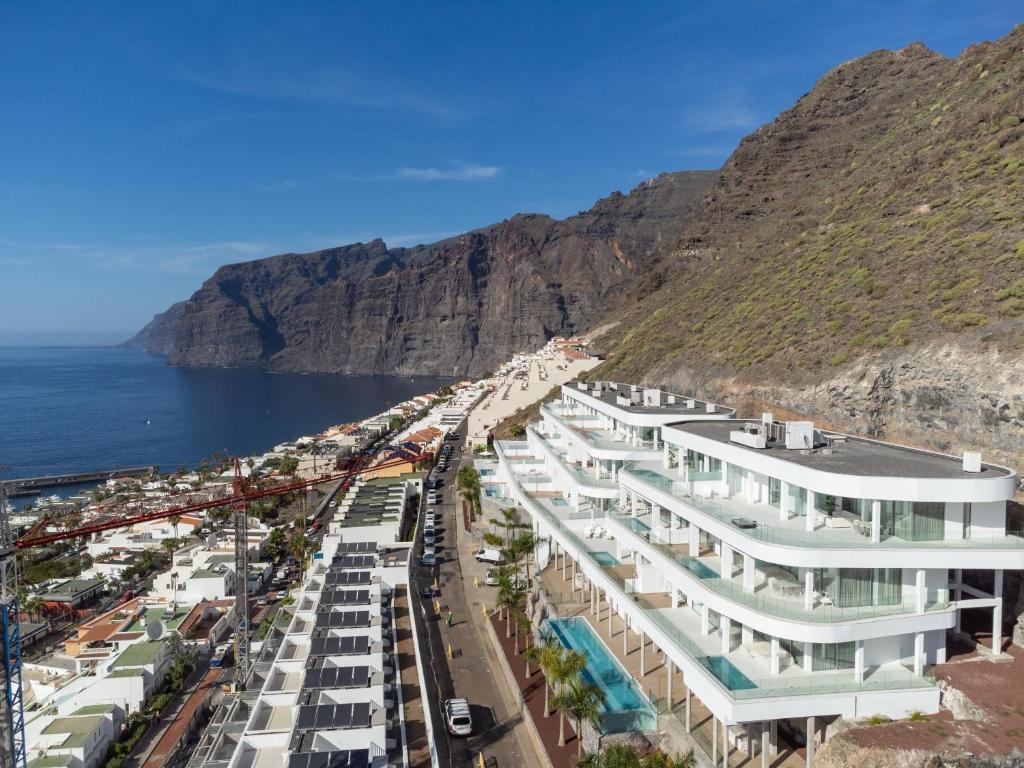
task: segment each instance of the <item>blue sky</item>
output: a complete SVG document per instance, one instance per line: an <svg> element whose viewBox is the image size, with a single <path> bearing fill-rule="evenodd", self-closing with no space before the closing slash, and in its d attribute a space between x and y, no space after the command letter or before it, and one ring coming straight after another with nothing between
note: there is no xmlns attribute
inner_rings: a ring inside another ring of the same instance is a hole
<svg viewBox="0 0 1024 768"><path fill-rule="evenodd" d="M306 251L381 236L392 246L427 242L529 210L565 217L661 171L718 167L744 135L792 104L831 66L881 47L901 47L917 39L947 55L1008 32L1021 16L1017 2L477 3L298 2L294 3L18 3L0 0L0 343L94 343L120 340L174 301L186 298L221 264L290 251Z"/></svg>

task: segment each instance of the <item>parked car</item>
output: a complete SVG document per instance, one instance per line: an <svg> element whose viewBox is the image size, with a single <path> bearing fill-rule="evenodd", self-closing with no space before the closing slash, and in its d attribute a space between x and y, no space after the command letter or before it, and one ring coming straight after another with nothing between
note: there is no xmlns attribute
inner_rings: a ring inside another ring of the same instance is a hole
<svg viewBox="0 0 1024 768"><path fill-rule="evenodd" d="M460 736L469 736L472 732L472 720L468 700L462 698L445 700L443 707L445 723L449 734Z"/></svg>
<svg viewBox="0 0 1024 768"><path fill-rule="evenodd" d="M431 529L425 529L423 534L424 544L427 545L434 545L436 540L434 529L430 528Z"/></svg>
<svg viewBox="0 0 1024 768"><path fill-rule="evenodd" d="M422 589L421 596L426 599L432 599L438 597L440 597L441 593L440 589L432 585L428 585L428 586Z"/></svg>
<svg viewBox="0 0 1024 768"><path fill-rule="evenodd" d="M421 558L421 564L428 567L436 565L437 561L435 552L433 550L429 551L425 551Z"/></svg>
<svg viewBox="0 0 1024 768"><path fill-rule="evenodd" d="M492 548L482 548L475 553L474 557L479 562L486 562L499 565L504 563L504 559L499 550Z"/></svg>

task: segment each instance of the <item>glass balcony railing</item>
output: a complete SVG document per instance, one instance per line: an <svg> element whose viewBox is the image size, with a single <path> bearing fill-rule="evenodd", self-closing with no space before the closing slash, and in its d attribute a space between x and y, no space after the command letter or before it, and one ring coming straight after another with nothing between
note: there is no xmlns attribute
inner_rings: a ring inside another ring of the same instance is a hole
<svg viewBox="0 0 1024 768"><path fill-rule="evenodd" d="M622 575L622 566L603 564L589 551L585 542L569 527L521 488L516 487L531 513L542 518L559 533L563 540L575 548L580 558L587 560L590 567L600 571L619 601L635 603L666 637L707 674L710 680L735 701L803 695L822 695L836 693L934 688L934 682L926 676L921 676L902 666L877 670L861 681L857 681L852 670L829 673L815 672L752 677L742 672L723 655L708 652L686 634L650 597L636 590L634 580Z"/></svg>
<svg viewBox="0 0 1024 768"><path fill-rule="evenodd" d="M668 544L659 541L657 533L641 520L623 512L613 512L608 517L637 537L653 551L675 565L678 571L695 585L770 617L815 623L839 623L917 613L916 605L912 600L889 605L853 606L835 606L818 604L810 609L805 608L802 600L789 599L770 594L766 589L750 592L744 590L741 583L721 577L719 573L697 558L679 553ZM949 610L951 606L948 600L936 600L925 603L925 612ZM793 584L800 590L803 585Z"/></svg>
<svg viewBox="0 0 1024 768"><path fill-rule="evenodd" d="M880 542L875 542L853 531L821 530L809 531L802 527L773 525L763 521L750 519L751 507L749 503L714 499L692 494L684 482L670 477L655 469L631 465L620 470L620 477L627 477L638 484L671 496L697 511L723 523L733 526L738 533L752 539L781 546L835 549L878 547L917 549L1024 549L1024 531L1010 529L1004 534L973 535L968 539L956 539L913 541L893 536L883 536Z"/></svg>
<svg viewBox="0 0 1024 768"><path fill-rule="evenodd" d="M597 428L574 424L551 408L549 403L541 406L541 411L552 418L563 431L572 433L581 439L592 450L618 451L623 455L615 458L623 460L642 460L651 458L651 453L654 445L653 441L645 441L643 445L630 444L625 438Z"/></svg>
<svg viewBox="0 0 1024 768"><path fill-rule="evenodd" d="M580 484L595 488L607 490L614 490L618 488L618 483L609 479L602 479L597 477L581 467L576 466L567 460L563 453L550 442L547 438L530 426L528 430L540 442L544 449L556 462Z"/></svg>

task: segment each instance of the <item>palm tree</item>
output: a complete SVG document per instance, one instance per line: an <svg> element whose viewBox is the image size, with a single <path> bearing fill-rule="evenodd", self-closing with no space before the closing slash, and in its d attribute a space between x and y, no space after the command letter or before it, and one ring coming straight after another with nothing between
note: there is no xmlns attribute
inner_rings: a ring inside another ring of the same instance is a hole
<svg viewBox="0 0 1024 768"><path fill-rule="evenodd" d="M525 663L525 676L528 680L532 677L531 664L539 666L545 649L543 645L533 644L523 649L522 656Z"/></svg>
<svg viewBox="0 0 1024 768"><path fill-rule="evenodd" d="M178 545L178 541L175 537L171 539L165 539L161 542L161 546L166 552L168 556L172 556Z"/></svg>
<svg viewBox="0 0 1024 768"><path fill-rule="evenodd" d="M506 551L508 552L510 561L518 563L522 560L523 566L523 570L526 580L526 587L529 588L530 584L530 570L529 559L536 546L536 538L533 530L523 530L514 537L509 544Z"/></svg>
<svg viewBox="0 0 1024 768"><path fill-rule="evenodd" d="M584 722L589 722L599 727L601 719L601 712L605 699L605 693L598 687L582 681L577 674L560 691L555 697L552 703L563 718L560 724L559 746L565 746L564 729L564 718L567 714L573 721L578 743L578 755L582 755L582 729Z"/></svg>
<svg viewBox="0 0 1024 768"><path fill-rule="evenodd" d="M549 705L549 694L551 690L552 671L560 662L564 649L552 638L542 635L538 646L541 650L537 663L545 678L544 718L549 717L551 713Z"/></svg>
<svg viewBox="0 0 1024 768"><path fill-rule="evenodd" d="M508 568L503 567L498 572L498 590L496 601L500 616L506 619L506 638L511 637L511 612L520 605L522 593Z"/></svg>
<svg viewBox="0 0 1024 768"><path fill-rule="evenodd" d="M289 546L289 552L300 564L300 569L301 581L304 581L307 555L309 548L309 543L304 533L298 533L292 537Z"/></svg>
<svg viewBox="0 0 1024 768"><path fill-rule="evenodd" d="M180 515L171 515L168 519L171 524L174 531L174 538L177 539L178 537L178 527L182 519Z"/></svg>
<svg viewBox="0 0 1024 768"><path fill-rule="evenodd" d="M520 522L518 509L514 507L510 507L502 510L502 519L492 518L488 521L493 525L504 530L504 548L511 549L513 534L516 530L529 526Z"/></svg>
<svg viewBox="0 0 1024 768"><path fill-rule="evenodd" d="M634 748L623 743L609 745L595 754L600 768L640 768L641 762Z"/></svg>
<svg viewBox="0 0 1024 768"><path fill-rule="evenodd" d="M640 758L640 768L697 768L697 762L692 749L674 758L669 757L666 753L658 751L650 753Z"/></svg>
<svg viewBox="0 0 1024 768"><path fill-rule="evenodd" d="M565 746L564 725L566 709L558 704L560 697L563 697L571 685L579 681L582 672L586 665L586 656L572 649L560 649L559 658L550 670L548 676L550 683L556 694L551 703L554 708L560 711L559 746ZM561 698L563 704L570 700Z"/></svg>

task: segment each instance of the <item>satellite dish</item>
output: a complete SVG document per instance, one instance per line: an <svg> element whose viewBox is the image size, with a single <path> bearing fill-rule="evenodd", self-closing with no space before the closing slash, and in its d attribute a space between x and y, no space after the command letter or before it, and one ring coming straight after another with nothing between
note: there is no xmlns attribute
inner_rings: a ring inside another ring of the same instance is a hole
<svg viewBox="0 0 1024 768"><path fill-rule="evenodd" d="M149 641L155 641L161 638L165 631L165 627L162 621L157 620L152 622L147 623L146 631Z"/></svg>

